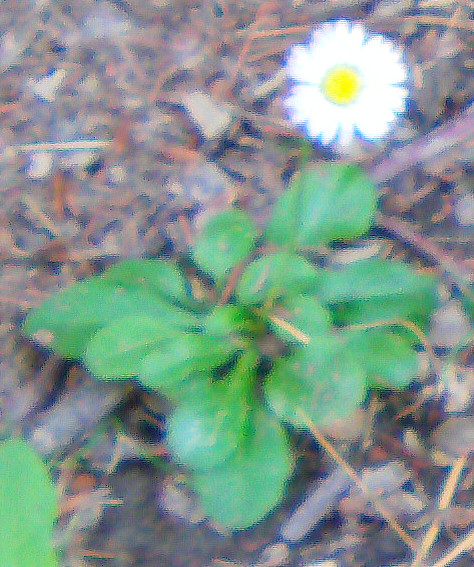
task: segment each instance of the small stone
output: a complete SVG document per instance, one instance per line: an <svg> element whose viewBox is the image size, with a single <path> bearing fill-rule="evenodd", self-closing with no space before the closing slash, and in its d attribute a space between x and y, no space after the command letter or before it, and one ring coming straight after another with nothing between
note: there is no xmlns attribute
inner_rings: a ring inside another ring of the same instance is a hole
<svg viewBox="0 0 474 567"><path fill-rule="evenodd" d="M160 508L178 517L186 520L191 523L195 524L204 521L205 517L194 495L185 487L172 479L165 479L158 495L158 501Z"/></svg>
<svg viewBox="0 0 474 567"><path fill-rule="evenodd" d="M84 27L87 35L96 39L116 38L119 35L127 33L130 29L130 25L128 21L122 17L122 13L116 8L110 4L102 4L97 8L95 12L87 17L84 23Z"/></svg>
<svg viewBox="0 0 474 567"><path fill-rule="evenodd" d="M37 80L30 80L30 85L33 92L38 98L46 102L54 102L57 92L64 80L67 74L65 69L56 69L51 73Z"/></svg>
<svg viewBox="0 0 474 567"><path fill-rule="evenodd" d="M457 200L454 206L454 214L459 224L463 226L470 226L474 225L474 194L469 194L463 196Z"/></svg>
<svg viewBox="0 0 474 567"><path fill-rule="evenodd" d="M410 474L402 461L391 461L391 462L381 466L368 468L364 469L361 476L362 480L370 491L380 494L383 493L389 494L395 491L403 485L410 478ZM357 488L354 489L357 493Z"/></svg>
<svg viewBox="0 0 474 567"><path fill-rule="evenodd" d="M289 549L287 544L283 543L276 543L266 547L263 551L257 562L254 565L254 567L279 567L287 564L289 556Z"/></svg>
<svg viewBox="0 0 474 567"><path fill-rule="evenodd" d="M113 184L119 184L123 183L126 179L126 170L122 166L118 165L114 165L107 168L106 173L107 177L107 181Z"/></svg>
<svg viewBox="0 0 474 567"><path fill-rule="evenodd" d="M451 300L442 306L433 314L432 323L432 329L430 335L430 339L433 344L438 346L453 347L457 345L472 331L470 323L464 311L460 302L456 300Z"/></svg>
<svg viewBox="0 0 474 567"><path fill-rule="evenodd" d="M209 95L203 92L195 91L184 95L182 101L191 118L200 129L206 139L212 139L216 138L226 130L230 125L233 118L233 114L230 106L216 101Z"/></svg>
<svg viewBox="0 0 474 567"><path fill-rule="evenodd" d="M227 200L226 195L232 195L234 185L231 179L215 163L204 161L193 162L192 166L181 170L178 179L170 179L167 183L167 190L172 194L189 199L193 202L198 202L206 204L208 206L217 199L224 198ZM209 215L215 214L215 211L210 211ZM207 210L202 212L207 216Z"/></svg>
<svg viewBox="0 0 474 567"><path fill-rule="evenodd" d="M27 175L32 179L42 179L46 177L50 174L53 164L53 156L51 152L35 152L31 154L30 164L27 170Z"/></svg>
<svg viewBox="0 0 474 567"><path fill-rule="evenodd" d="M474 369L453 363L446 365L441 374L441 381L440 386L442 390L445 403L444 408L447 413L459 413L468 410L474 398Z"/></svg>
<svg viewBox="0 0 474 567"><path fill-rule="evenodd" d="M450 458L455 459L468 455L474 452L474 417L456 417L449 418L432 433L431 440L434 447L446 455Z"/></svg>

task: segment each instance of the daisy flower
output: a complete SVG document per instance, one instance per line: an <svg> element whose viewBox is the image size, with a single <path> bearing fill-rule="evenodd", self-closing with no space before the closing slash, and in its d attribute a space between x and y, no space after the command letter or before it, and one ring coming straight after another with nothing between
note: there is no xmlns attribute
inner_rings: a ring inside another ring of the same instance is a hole
<svg viewBox="0 0 474 567"><path fill-rule="evenodd" d="M312 33L308 45L296 45L291 49L287 63L288 74L294 81L290 95L285 101L292 121L299 125L305 125L309 137L319 139L324 146L335 142L342 146L350 145L357 131L368 140L380 139L388 132L399 114L405 111L405 101L409 91L402 86L408 77L401 53L393 43L380 35L368 34L362 25L343 20L326 23Z"/></svg>

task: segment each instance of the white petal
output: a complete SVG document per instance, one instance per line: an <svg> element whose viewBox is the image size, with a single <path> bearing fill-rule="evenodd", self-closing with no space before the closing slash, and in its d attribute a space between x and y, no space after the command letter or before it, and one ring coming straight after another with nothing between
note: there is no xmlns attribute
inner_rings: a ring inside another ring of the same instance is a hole
<svg viewBox="0 0 474 567"><path fill-rule="evenodd" d="M360 64L360 68L364 76L366 84L380 83L391 84L396 84L406 82L407 74L406 69L404 65L397 54L391 51L387 52L383 49L379 49L374 46L367 44L361 55Z"/></svg>
<svg viewBox="0 0 474 567"><path fill-rule="evenodd" d="M314 82L314 60L308 50L305 47L297 45L291 51L287 63L287 72L290 77L298 81L309 83Z"/></svg>
<svg viewBox="0 0 474 567"><path fill-rule="evenodd" d="M340 130L340 132L337 141L339 145L343 146L347 146L351 144L354 138L355 133L354 128L352 125L343 125Z"/></svg>
<svg viewBox="0 0 474 567"><path fill-rule="evenodd" d="M292 115L293 122L297 124L304 124L310 138L321 138L324 144L329 144L336 137L340 124L339 113L339 109L333 105L322 96L319 88L312 86L299 86L295 93L286 101Z"/></svg>
<svg viewBox="0 0 474 567"><path fill-rule="evenodd" d="M357 127L362 136L368 140L373 140L382 139L390 130L394 121L393 119L389 120L387 116L379 117L373 115L369 118L360 123Z"/></svg>
<svg viewBox="0 0 474 567"><path fill-rule="evenodd" d="M359 99L357 105L367 113L380 111L384 109L387 109L395 113L400 113L404 111L407 91L401 87L388 85L377 88L368 88L364 90Z"/></svg>
<svg viewBox="0 0 474 567"><path fill-rule="evenodd" d="M310 136L315 138L319 137L324 145L330 144L337 136L340 126L340 122L335 114L321 112L318 121L314 115L307 125L308 132Z"/></svg>
<svg viewBox="0 0 474 567"><path fill-rule="evenodd" d="M390 129L396 117L395 112L388 106L380 105L370 105L370 99L366 99L363 104L359 104L355 110L354 108L354 119L356 128L360 131L363 136L368 139L374 139L383 137Z"/></svg>
<svg viewBox="0 0 474 567"><path fill-rule="evenodd" d="M316 129L312 129L310 124L308 126L308 132L312 138L319 138L323 145L329 145L334 142L337 137L340 124L335 122L327 126L323 129L318 131Z"/></svg>

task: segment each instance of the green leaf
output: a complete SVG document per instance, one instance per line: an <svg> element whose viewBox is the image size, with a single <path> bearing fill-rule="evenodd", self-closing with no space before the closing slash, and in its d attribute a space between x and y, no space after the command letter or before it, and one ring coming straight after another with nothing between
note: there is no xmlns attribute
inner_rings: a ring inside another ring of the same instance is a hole
<svg viewBox="0 0 474 567"><path fill-rule="evenodd" d="M339 270L322 274L318 294L322 300L330 304L335 323L340 325L349 324L360 324L407 319L425 328L430 314L437 302L437 279L433 276L419 273L403 262L391 262L379 259L370 259L353 263Z"/></svg>
<svg viewBox="0 0 474 567"><path fill-rule="evenodd" d="M378 258L372 258L354 262L333 271L325 270L320 278L318 294L323 301L331 303L354 300L365 300L380 297L410 295L426 291L436 286L436 278L416 271L404 262L396 261L390 261Z"/></svg>
<svg viewBox="0 0 474 567"><path fill-rule="evenodd" d="M175 397L183 382L193 374L203 371L211 372L212 369L225 363L241 346L237 343L228 339L222 339L218 340L214 337L203 334L191 333L183 333L177 338L161 344L141 361L139 373L140 381L147 387L160 390L165 394Z"/></svg>
<svg viewBox="0 0 474 567"><path fill-rule="evenodd" d="M315 424L325 426L338 419L350 415L366 397L367 383L366 374L354 356L346 352L344 342L337 337L322 338L311 342L306 346L301 348L291 357L278 360L268 377L265 386L265 391L268 402L279 418L299 428L308 429L307 424L299 412L299 407L308 415Z"/></svg>
<svg viewBox="0 0 474 567"><path fill-rule="evenodd" d="M402 388L408 385L418 373L420 364L419 357L406 337L385 327L362 330L354 330L347 333L348 342L347 347L357 359L366 372L371 386L380 387Z"/></svg>
<svg viewBox="0 0 474 567"><path fill-rule="evenodd" d="M330 313L316 298L307 296L287 297L281 304L275 308L270 319L270 324L275 333L282 339L287 342L299 344L306 344L305 338L309 340L330 335L331 329ZM299 336L301 332L304 337Z"/></svg>
<svg viewBox="0 0 474 567"><path fill-rule="evenodd" d="M24 333L49 346L61 356L68 358L79 358L84 352L90 338L101 328L115 320L128 315L142 314L166 320L170 325L188 327L192 316L158 297L144 291L132 291L113 284L99 277L94 277L89 280L77 283L55 294L27 315L23 328Z"/></svg>
<svg viewBox="0 0 474 567"><path fill-rule="evenodd" d="M352 165L328 163L314 168L305 169L293 179L288 190L279 198L275 205L264 236L270 242L280 246L291 245L297 247L326 245L334 240L352 238L359 236L365 233L371 225L375 212L377 201L377 190L370 178L359 167Z"/></svg>
<svg viewBox="0 0 474 567"><path fill-rule="evenodd" d="M53 546L53 525L58 515L58 498L54 487L50 479L45 465L29 445L21 440L13 439L0 444L0 566L5 567L58 567L58 561Z"/></svg>
<svg viewBox="0 0 474 567"><path fill-rule="evenodd" d="M204 510L219 524L231 530L245 529L258 522L279 504L284 494L286 482L293 472L293 461L286 434L280 424L262 408L254 410L252 423L245 440L234 454L220 465L206 472L193 474L193 485L201 500Z"/></svg>
<svg viewBox="0 0 474 567"><path fill-rule="evenodd" d="M136 376L139 372L143 358L163 343L171 339L179 340L179 334L183 332L168 324L166 319L141 314L123 317L111 323L94 334L88 344L84 356L84 361L93 374L99 377L116 378Z"/></svg>
<svg viewBox="0 0 474 567"><path fill-rule="evenodd" d="M213 382L209 379L205 381L196 381L186 387L177 408L169 420L167 442L177 461L195 470L208 470L220 464L236 451L243 438L249 409L248 393L255 379L254 375L257 357L251 353L242 357L226 379Z"/></svg>
<svg viewBox="0 0 474 567"><path fill-rule="evenodd" d="M254 243L257 236L257 229L248 214L242 211L230 210L216 215L211 219L197 238L193 248L193 254L196 261L205 271L219 281L238 264L246 258L254 247Z"/></svg>
<svg viewBox="0 0 474 567"><path fill-rule="evenodd" d="M433 288L425 291L419 291L414 293L388 297L375 297L369 300L359 300L337 303L330 305L334 323L338 325L367 324L383 322L408 320L416 324L423 330L427 329L429 318L437 302L437 291Z"/></svg>
<svg viewBox="0 0 474 567"><path fill-rule="evenodd" d="M278 252L263 256L249 264L243 273L236 289L237 296L242 303L251 304L260 304L269 302L282 296L291 294L296 295L301 293L314 291L319 278L319 271L311 264L299 255L288 252Z"/></svg>
<svg viewBox="0 0 474 567"><path fill-rule="evenodd" d="M128 259L113 265L103 272L102 278L112 284L119 285L131 290L144 291L148 293L156 294L169 300L175 300L179 302L187 302L186 285L184 276L174 262L159 259L155 260L147 259Z"/></svg>

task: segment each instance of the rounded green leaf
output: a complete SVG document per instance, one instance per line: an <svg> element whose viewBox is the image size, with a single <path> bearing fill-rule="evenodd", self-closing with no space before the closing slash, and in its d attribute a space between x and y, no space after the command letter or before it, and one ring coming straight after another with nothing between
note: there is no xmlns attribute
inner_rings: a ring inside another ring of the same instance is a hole
<svg viewBox="0 0 474 567"><path fill-rule="evenodd" d="M29 312L23 326L23 333L50 347L61 356L68 358L79 358L84 352L89 340L98 330L111 322L128 315L143 314L158 318L164 318L170 325L188 327L193 316L160 298L145 291L126 289L98 277L93 278L76 284L51 296L37 308Z"/></svg>
<svg viewBox="0 0 474 567"><path fill-rule="evenodd" d="M330 313L316 298L308 296L288 297L279 305L274 309L270 318L270 326L278 336L286 342L300 344L306 344L311 340L315 340L319 337L329 336L331 332L331 328Z"/></svg>
<svg viewBox="0 0 474 567"><path fill-rule="evenodd" d="M165 320L141 314L120 318L101 329L93 335L87 346L84 356L84 361L92 373L99 377L114 378L136 376L139 372L142 360L160 344L172 339L179 340L179 334L183 331L179 331L174 327L167 324Z"/></svg>
<svg viewBox="0 0 474 567"><path fill-rule="evenodd" d="M209 371L223 364L238 350L239 346L229 339L217 339L204 334L190 333L182 333L179 337L159 345L149 354L145 356L140 365L139 374L141 382L148 387L161 390L166 394L171 391L175 396L177 388L192 374L203 371Z"/></svg>
<svg viewBox="0 0 474 567"><path fill-rule="evenodd" d="M187 386L181 397L177 408L169 420L167 442L176 460L192 469L199 470L208 470L218 465L236 451L243 438L249 409L249 391L255 379L254 374L257 356L247 354L241 357L233 371L223 380L213 382L209 379L205 381L197 381Z"/></svg>
<svg viewBox="0 0 474 567"><path fill-rule="evenodd" d="M408 319L425 328L430 315L437 301L437 281L435 277L418 272L405 263L374 258L373 259L358 261L334 271L326 271L321 275L318 292L319 297L331 307L335 323L340 325L349 324L369 324L369 323Z"/></svg>
<svg viewBox="0 0 474 567"><path fill-rule="evenodd" d="M58 561L53 546L53 526L58 514L58 497L48 474L46 467L39 457L28 444L17 439L0 443L0 566L5 567L58 567Z"/></svg>
<svg viewBox="0 0 474 567"><path fill-rule="evenodd" d="M355 300L330 304L333 320L336 325L368 324L384 322L408 320L418 325L422 330L426 330L433 309L437 302L436 291L432 289L432 293L420 291L412 294L406 294L383 297L375 297L364 300Z"/></svg>
<svg viewBox="0 0 474 567"><path fill-rule="evenodd" d="M299 428L308 429L308 425L299 412L300 407L315 424L325 426L338 419L350 415L365 398L367 389L366 375L355 357L344 351L342 342L333 337L312 342L301 348L291 357L277 361L265 384L265 393L268 402L279 418Z"/></svg>
<svg viewBox="0 0 474 567"><path fill-rule="evenodd" d="M242 275L236 289L237 296L242 303L251 304L258 304L267 303L284 295L297 295L301 293L314 291L319 278L319 271L311 264L301 256L288 252L278 252L263 256L248 265Z"/></svg>
<svg viewBox="0 0 474 567"><path fill-rule="evenodd" d="M185 277L175 263L167 260L157 259L128 259L120 262L111 266L103 272L102 278L110 283L124 287L131 290L137 290L144 291L155 294L168 299L184 302L187 300Z"/></svg>
<svg viewBox="0 0 474 567"><path fill-rule="evenodd" d="M331 303L354 300L365 300L380 297L386 297L406 295L411 295L436 289L436 278L416 271L404 262L396 261L390 261L378 258L372 258L354 262L334 270L324 270L320 277L318 293L321 300Z"/></svg>
<svg viewBox="0 0 474 567"><path fill-rule="evenodd" d="M246 212L235 210L230 210L216 215L207 223L202 232L196 239L193 249L193 254L196 261L205 271L219 281L231 270L247 257L254 247L254 243L257 236L257 230L252 220Z"/></svg>
<svg viewBox="0 0 474 567"><path fill-rule="evenodd" d="M412 347L407 337L401 335L385 327L360 330L349 331L347 335L347 346L357 359L366 372L371 386L378 387L402 388L408 385L418 373L420 365L419 356Z"/></svg>
<svg viewBox="0 0 474 567"><path fill-rule="evenodd" d="M290 244L297 247L326 245L334 240L358 237L368 230L373 220L377 201L377 191L375 185L363 170L354 165L326 163L315 167L306 169L293 179L288 190L279 198L275 205L264 236L269 242L282 246Z"/></svg>
<svg viewBox="0 0 474 567"><path fill-rule="evenodd" d="M281 500L284 495L285 485L293 470L293 461L286 434L280 424L262 408L254 409L252 423L248 430L247 436L236 452L219 466L202 473L195 473L192 480L194 488L200 497L203 508L210 517L219 524L231 530L245 529L262 520Z"/></svg>

